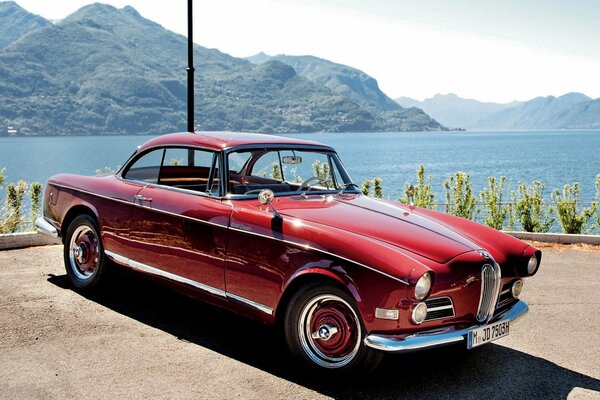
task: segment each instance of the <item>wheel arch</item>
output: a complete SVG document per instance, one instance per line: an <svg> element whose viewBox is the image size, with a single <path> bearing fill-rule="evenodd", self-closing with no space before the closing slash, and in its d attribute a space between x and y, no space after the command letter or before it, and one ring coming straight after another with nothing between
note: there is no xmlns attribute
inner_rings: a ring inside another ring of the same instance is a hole
<svg viewBox="0 0 600 400"><path fill-rule="evenodd" d="M320 268L310 268L298 272L288 279L284 287L283 293L278 303L274 314L276 323L282 322L288 305L293 296L302 288L314 283L321 283L324 285L329 285L334 286L346 292L359 304L361 300L358 290L356 286L348 276L343 277L329 270ZM359 311L360 314L360 306Z"/></svg>
<svg viewBox="0 0 600 400"><path fill-rule="evenodd" d="M99 220L96 211L91 206L84 204L77 204L70 208L65 215L62 221L61 229L63 244L66 239L66 234L68 230L70 225L74 219L80 215L87 215L94 219L99 228Z"/></svg>

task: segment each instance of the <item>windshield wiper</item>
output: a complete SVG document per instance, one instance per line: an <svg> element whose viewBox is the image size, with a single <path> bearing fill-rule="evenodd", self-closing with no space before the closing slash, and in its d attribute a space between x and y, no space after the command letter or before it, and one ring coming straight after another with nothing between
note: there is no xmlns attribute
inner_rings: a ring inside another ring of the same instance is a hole
<svg viewBox="0 0 600 400"><path fill-rule="evenodd" d="M360 187L356 184L351 182L351 183L346 184L342 190L338 192L338 195L342 195L343 194L351 188L353 187L358 190L359 188Z"/></svg>

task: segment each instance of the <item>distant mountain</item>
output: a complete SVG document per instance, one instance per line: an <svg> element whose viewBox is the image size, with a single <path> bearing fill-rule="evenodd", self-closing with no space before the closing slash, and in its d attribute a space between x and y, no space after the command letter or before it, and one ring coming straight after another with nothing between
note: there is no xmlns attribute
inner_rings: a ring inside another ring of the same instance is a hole
<svg viewBox="0 0 600 400"><path fill-rule="evenodd" d="M573 129L600 129L600 99L594 100L580 93L569 93L559 97L550 96L546 97L540 97L524 102L514 102L506 104L486 103L468 99L463 99L453 94L445 95L437 95L430 99L420 102L406 97L395 100L403 106L416 106L421 108L430 115L444 125L455 128L460 127L473 130L510 130Z"/></svg>
<svg viewBox="0 0 600 400"><path fill-rule="evenodd" d="M313 56L293 56L283 55L269 56L262 52L246 59L256 64L260 64L269 61L277 61L282 62L294 68L298 74L329 89L334 93L349 99L375 116L382 130L398 130L398 126L403 130L436 130L443 129L440 124L430 119L422 110L414 109L406 109L400 106L381 91L376 80L360 70Z"/></svg>
<svg viewBox="0 0 600 400"><path fill-rule="evenodd" d="M492 114L478 122L478 129L497 130L528 129L577 129L596 128L600 127L600 113L594 114L594 110L598 111L597 106L593 108L592 99L580 93L571 93L558 97L552 96L534 98L515 107L508 108L499 112Z"/></svg>
<svg viewBox="0 0 600 400"><path fill-rule="evenodd" d="M187 39L143 17L132 7L118 9L108 5L94 4L85 7L59 22L34 30L0 52L0 134L6 134L6 127L14 127L21 135L126 134L161 133L186 130L186 91ZM226 130L272 132L290 132L412 130L443 129L440 125L424 114L404 115L400 112L383 120L380 115L319 83L301 76L290 65L274 60L256 66L246 60L229 56L217 50L195 46L196 73L196 128L200 130Z"/></svg>
<svg viewBox="0 0 600 400"><path fill-rule="evenodd" d="M427 99L422 102L409 98L402 97L395 100L403 107L417 107L422 109L428 114L446 126L454 128L478 129L480 120L500 111L514 106L520 104L516 102L505 104L482 102L476 100L461 98L454 94L437 94L433 97Z"/></svg>
<svg viewBox="0 0 600 400"><path fill-rule="evenodd" d="M28 33L37 29L51 24L51 22L39 16L30 13L19 6L19 5L12 1L0 2L0 49L4 48Z"/></svg>

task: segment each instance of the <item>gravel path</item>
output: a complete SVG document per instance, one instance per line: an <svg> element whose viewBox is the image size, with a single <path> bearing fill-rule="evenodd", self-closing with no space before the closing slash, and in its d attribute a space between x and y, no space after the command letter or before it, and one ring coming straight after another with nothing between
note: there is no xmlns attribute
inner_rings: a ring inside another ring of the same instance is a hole
<svg viewBox="0 0 600 400"><path fill-rule="evenodd" d="M84 296L70 289L64 271L61 245L0 252L0 399L81 399L160 398L195 399L309 399L330 398L349 399L370 398L447 399L462 398L485 399L535 398L546 399L600 399L600 252L562 247L545 249L541 270L535 278L526 280L522 297L530 306L530 313L512 326L510 336L473 351L451 348L386 358L375 374L366 379L332 378L304 371L287 353L278 330L184 297L129 272L121 272L112 284L99 293Z"/></svg>

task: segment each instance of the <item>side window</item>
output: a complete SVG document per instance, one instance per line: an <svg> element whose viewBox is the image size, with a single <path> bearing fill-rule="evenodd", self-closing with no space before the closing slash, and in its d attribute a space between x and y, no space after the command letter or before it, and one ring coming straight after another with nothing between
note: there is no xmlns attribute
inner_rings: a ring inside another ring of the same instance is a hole
<svg viewBox="0 0 600 400"><path fill-rule="evenodd" d="M264 154L255 162L249 175L256 177L272 179L282 181L282 176L280 166L279 156L277 151L273 151Z"/></svg>
<svg viewBox="0 0 600 400"><path fill-rule="evenodd" d="M164 151L163 149L156 149L145 154L135 161L131 167L127 171L124 176L124 178L129 179L147 182L148 183L157 183L159 178L160 168L162 163Z"/></svg>
<svg viewBox="0 0 600 400"><path fill-rule="evenodd" d="M189 148L174 148L166 148L158 184L162 185L175 187L188 190L218 194L218 176L213 169L213 160L217 158L215 152Z"/></svg>

